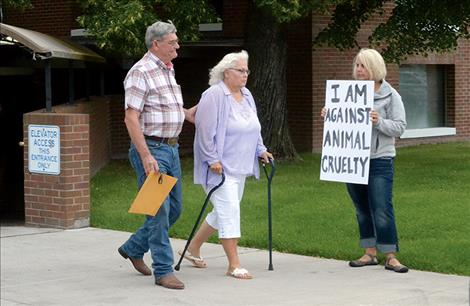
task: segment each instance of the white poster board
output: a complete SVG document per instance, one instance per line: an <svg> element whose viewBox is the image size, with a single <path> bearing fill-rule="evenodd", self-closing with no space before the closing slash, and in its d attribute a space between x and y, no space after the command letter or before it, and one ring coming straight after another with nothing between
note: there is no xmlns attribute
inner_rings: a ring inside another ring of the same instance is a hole
<svg viewBox="0 0 470 306"><path fill-rule="evenodd" d="M326 93L325 102L326 114L324 118L324 127L322 147L322 153L320 169L320 179L322 180L362 184L368 184L372 123L370 119L370 112L373 106L374 88L374 81L336 80L328 80L326 86Z"/></svg>
<svg viewBox="0 0 470 306"><path fill-rule="evenodd" d="M58 126L46 125L28 125L28 168L31 173L50 174L56 175L60 174L60 129Z"/></svg>

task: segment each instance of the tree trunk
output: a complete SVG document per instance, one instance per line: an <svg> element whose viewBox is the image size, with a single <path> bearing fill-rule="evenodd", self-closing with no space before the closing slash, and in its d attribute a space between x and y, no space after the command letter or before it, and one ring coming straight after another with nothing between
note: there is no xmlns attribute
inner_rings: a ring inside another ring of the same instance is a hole
<svg viewBox="0 0 470 306"><path fill-rule="evenodd" d="M249 54L249 67L251 72L248 83L248 88L252 91L258 110L258 114L262 127L262 135L265 144L276 158L293 160L299 158L291 139L289 132L287 116L287 91L286 68L287 45L286 38L280 24L268 13L267 13L253 5L248 17L245 38L245 45Z"/></svg>

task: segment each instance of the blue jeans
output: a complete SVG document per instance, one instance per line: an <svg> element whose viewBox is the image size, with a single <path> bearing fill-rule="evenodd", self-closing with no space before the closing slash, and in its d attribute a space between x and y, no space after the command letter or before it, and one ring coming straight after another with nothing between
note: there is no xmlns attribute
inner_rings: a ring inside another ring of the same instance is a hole
<svg viewBox="0 0 470 306"><path fill-rule="evenodd" d="M178 147L178 144L172 146L153 140L146 139L148 147L153 157L157 160L160 171L177 178L177 182L155 216L146 216L146 221L122 246L127 255L133 258L139 259L143 258L144 253L150 249L153 263L152 267L154 271L154 275L156 279L173 272L172 266L174 262L173 253L168 234L169 229L176 221L181 214L182 204L181 171ZM129 152L129 158L132 166L136 173L138 186L139 190L146 178L146 175L139 155L135 147L132 143Z"/></svg>
<svg viewBox="0 0 470 306"><path fill-rule="evenodd" d="M357 221L359 226L360 240L360 246L363 248L369 248L376 247L379 252L386 253L397 252L399 248L393 207L392 202L392 193L394 166L394 158L379 158L370 160L370 165L368 185L354 184L346 184L348 192L355 206Z"/></svg>

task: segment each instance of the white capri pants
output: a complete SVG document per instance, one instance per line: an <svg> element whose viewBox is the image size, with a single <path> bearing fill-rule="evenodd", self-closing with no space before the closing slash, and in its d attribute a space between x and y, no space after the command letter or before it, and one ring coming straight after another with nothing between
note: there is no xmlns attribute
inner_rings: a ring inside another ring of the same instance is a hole
<svg viewBox="0 0 470 306"><path fill-rule="evenodd" d="M243 194L246 177L245 175L226 175L224 184L215 191L211 196L211 201L213 205L213 209L206 217L206 222L212 227L217 230L219 239L239 238L241 236L240 225L240 204ZM207 194L215 186L208 186L205 190Z"/></svg>

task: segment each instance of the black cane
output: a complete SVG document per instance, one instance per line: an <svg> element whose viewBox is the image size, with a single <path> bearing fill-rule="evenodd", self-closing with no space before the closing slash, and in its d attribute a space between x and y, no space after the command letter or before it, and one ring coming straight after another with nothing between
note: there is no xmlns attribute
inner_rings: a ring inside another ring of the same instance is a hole
<svg viewBox="0 0 470 306"><path fill-rule="evenodd" d="M220 183L212 188L207 195L199 215L190 235L188 238L187 242L179 260L177 264L174 268L177 271L181 270L180 269L180 265L182 261L192 239L198 226L203 215L210 198L213 193L214 192L221 186L222 186L225 180L225 175L222 171L222 178Z"/></svg>
<svg viewBox="0 0 470 306"><path fill-rule="evenodd" d="M272 271L273 269L272 258L272 216L271 195L271 183L276 170L274 160L270 158L269 161L271 165L271 170L269 174L268 176L268 174L265 163L263 163L263 168L267 178L268 182L268 234L269 254L269 263L268 270Z"/></svg>

